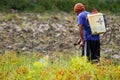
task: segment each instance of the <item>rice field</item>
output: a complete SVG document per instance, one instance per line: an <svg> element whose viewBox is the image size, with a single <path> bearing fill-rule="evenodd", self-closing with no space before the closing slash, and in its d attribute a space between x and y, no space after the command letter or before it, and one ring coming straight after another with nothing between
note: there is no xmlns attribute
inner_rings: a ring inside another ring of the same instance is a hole
<svg viewBox="0 0 120 80"><path fill-rule="evenodd" d="M119 80L120 78L120 66L119 64L115 65L113 60L106 60L108 59L101 58L101 62L99 63L91 64L93 63L88 62L86 58L85 57L73 56L69 55L68 57L63 55L62 53L58 52L52 53L58 56L53 56L51 57L47 55L41 55L41 54L37 52L29 54L19 54L14 51L6 51L5 54L0 54L0 80Z"/></svg>

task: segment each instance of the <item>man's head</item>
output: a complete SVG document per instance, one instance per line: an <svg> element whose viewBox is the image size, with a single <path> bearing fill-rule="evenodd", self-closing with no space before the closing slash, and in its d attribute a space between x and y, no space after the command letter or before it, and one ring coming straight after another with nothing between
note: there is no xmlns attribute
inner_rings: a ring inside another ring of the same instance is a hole
<svg viewBox="0 0 120 80"><path fill-rule="evenodd" d="M78 14L85 10L85 6L81 3L76 3L78 4L75 4L74 8L74 12Z"/></svg>

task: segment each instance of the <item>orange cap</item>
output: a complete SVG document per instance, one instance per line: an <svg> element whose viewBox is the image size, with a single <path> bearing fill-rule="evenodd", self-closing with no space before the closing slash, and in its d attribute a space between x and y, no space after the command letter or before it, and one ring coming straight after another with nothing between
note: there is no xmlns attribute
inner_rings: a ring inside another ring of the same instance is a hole
<svg viewBox="0 0 120 80"><path fill-rule="evenodd" d="M85 9L84 5L82 3L79 3L75 4L74 8L74 12L76 12L76 13L84 11Z"/></svg>

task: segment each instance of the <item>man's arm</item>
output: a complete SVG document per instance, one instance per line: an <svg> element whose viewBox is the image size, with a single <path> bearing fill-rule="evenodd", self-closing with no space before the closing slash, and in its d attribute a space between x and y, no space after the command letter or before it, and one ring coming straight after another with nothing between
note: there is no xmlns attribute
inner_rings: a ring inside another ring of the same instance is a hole
<svg viewBox="0 0 120 80"><path fill-rule="evenodd" d="M79 31L81 42L80 41L80 46L84 46L84 34L83 25L79 25Z"/></svg>

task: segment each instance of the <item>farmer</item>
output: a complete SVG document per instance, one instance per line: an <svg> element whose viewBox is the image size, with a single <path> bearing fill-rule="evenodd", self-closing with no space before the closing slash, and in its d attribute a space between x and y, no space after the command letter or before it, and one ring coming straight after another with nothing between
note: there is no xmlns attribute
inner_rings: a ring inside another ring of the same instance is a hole
<svg viewBox="0 0 120 80"><path fill-rule="evenodd" d="M75 3L74 10L74 11L77 15L77 20L79 28L80 41L79 39L80 42L79 43L80 47L84 47L84 55L82 52L82 55L87 56L89 61L95 62L99 62L100 60L100 39L99 34L95 35L93 35L92 36L91 31L87 17L88 13L89 14L91 13L85 10L85 6L81 3L77 3L76 5Z"/></svg>

